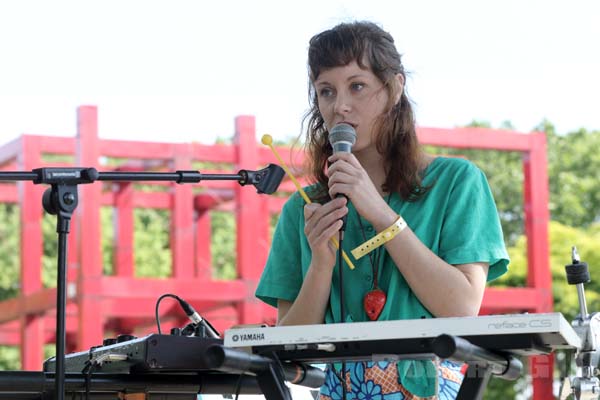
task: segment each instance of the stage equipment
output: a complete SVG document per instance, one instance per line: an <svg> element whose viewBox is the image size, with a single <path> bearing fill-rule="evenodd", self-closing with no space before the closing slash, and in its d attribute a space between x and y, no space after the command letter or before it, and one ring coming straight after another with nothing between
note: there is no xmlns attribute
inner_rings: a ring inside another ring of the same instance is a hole
<svg viewBox="0 0 600 400"><path fill-rule="evenodd" d="M35 169L30 172L20 172L10 171L0 172L0 181L31 181L35 184L47 184L51 187L45 191L42 200L44 210L50 214L57 216L58 250L57 271L56 363L55 391L56 399L64 400L65 349L66 335L65 325L66 289L67 238L70 230L70 223L72 215L78 204L78 195L77 184L88 184L98 181L168 181L179 183L197 183L203 180L235 180L241 185L253 184L259 193L271 194L277 189L285 172L278 166L270 163L269 166L259 171L240 170L237 174L203 174L197 171L155 172L99 172L94 168L83 168L79 167L65 168L41 168Z"/></svg>
<svg viewBox="0 0 600 400"><path fill-rule="evenodd" d="M86 351L65 355L65 371L74 381L78 377L86 380L89 384L88 391L94 392L94 381L104 382L107 376L118 390L114 390L114 394L124 390L131 392L132 388L127 386L128 380L151 381L155 377L168 376L172 378L159 378L176 382L176 376L186 377L201 375L204 381L208 382L217 376L221 393L233 394L237 391L236 384L242 379L255 379L244 392L263 394L269 399L278 400L292 400L284 381L317 389L324 383L325 375L321 369L295 362L282 362L274 358L252 354L236 349L224 347L222 340L210 338L180 335L178 329L171 335L152 334L141 338L133 338L123 335L105 340L106 345L99 346ZM56 367L56 358L50 358L44 364L44 373L52 374ZM74 385L69 393L75 393L81 390L81 386ZM226 379L227 376L238 376L237 380ZM176 393L178 389L174 389L172 393Z"/></svg>
<svg viewBox="0 0 600 400"><path fill-rule="evenodd" d="M600 399L600 381L598 377L600 373L600 337L600 313L588 314L584 288L584 283L591 282L588 264L581 261L576 247L572 246L571 255L572 263L565 266L567 280L569 284L575 285L577 289L580 312L571 323L581 340L581 344L577 350L575 360L577 368L577 374L571 377L567 376L563 379L559 399L564 400L571 394L575 400L589 400ZM570 370L571 357L565 357L565 372Z"/></svg>
<svg viewBox="0 0 600 400"><path fill-rule="evenodd" d="M485 387L492 374L512 381L521 374L522 364L516 356L547 354L555 350L572 350L581 347L581 339L560 313L533 314L495 315L475 317L363 322L314 325L230 329L224 333L224 346L235 348L243 348L257 355L274 355L282 361L320 362L327 363L342 361L396 361L404 359L431 359L435 357L454 359L469 364L457 400L482 399Z"/></svg>

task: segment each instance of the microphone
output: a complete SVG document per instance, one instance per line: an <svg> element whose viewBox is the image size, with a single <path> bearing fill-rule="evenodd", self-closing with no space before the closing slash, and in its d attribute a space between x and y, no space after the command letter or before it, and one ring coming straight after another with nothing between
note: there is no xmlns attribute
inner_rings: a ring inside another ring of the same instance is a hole
<svg viewBox="0 0 600 400"><path fill-rule="evenodd" d="M350 125L345 123L341 123L334 126L329 133L329 142L333 149L333 154L340 153L350 153L356 141L356 130ZM345 231L346 225L347 215L342 218L343 224L340 231ZM348 200L346 196L342 194L337 194L336 197L344 197Z"/></svg>
<svg viewBox="0 0 600 400"><path fill-rule="evenodd" d="M341 123L336 125L330 130L329 135L329 141L333 149L333 153L350 153L352 148L356 141L356 132L354 128L350 125L345 123Z"/></svg>
<svg viewBox="0 0 600 400"><path fill-rule="evenodd" d="M220 337L219 333L216 330L208 321L200 316L191 305L182 299L181 298L177 298L182 308L191 321L195 324L203 328L204 332L207 336L212 338L219 339Z"/></svg>

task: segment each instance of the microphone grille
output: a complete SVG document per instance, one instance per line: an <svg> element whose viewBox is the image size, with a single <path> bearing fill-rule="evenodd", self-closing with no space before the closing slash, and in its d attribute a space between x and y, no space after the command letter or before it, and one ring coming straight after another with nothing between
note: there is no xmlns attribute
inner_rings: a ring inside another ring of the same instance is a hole
<svg viewBox="0 0 600 400"><path fill-rule="evenodd" d="M336 125L330 130L329 135L329 141L332 146L334 143L343 142L350 142L353 146L356 141L356 131L350 124L341 123Z"/></svg>

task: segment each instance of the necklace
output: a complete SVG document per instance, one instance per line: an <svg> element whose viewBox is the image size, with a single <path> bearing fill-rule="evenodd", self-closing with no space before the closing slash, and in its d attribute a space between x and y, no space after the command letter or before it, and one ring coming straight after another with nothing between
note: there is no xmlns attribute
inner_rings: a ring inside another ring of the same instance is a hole
<svg viewBox="0 0 600 400"><path fill-rule="evenodd" d="M377 320L386 303L387 297L385 292L378 287L378 275L379 263L383 249L383 247L381 247L368 254L373 276L373 282L372 289L366 293L363 299L363 306L367 315L370 320ZM367 241L365 232L360 215L357 214L359 223L364 241ZM389 205L391 197L391 193L390 193L386 202Z"/></svg>

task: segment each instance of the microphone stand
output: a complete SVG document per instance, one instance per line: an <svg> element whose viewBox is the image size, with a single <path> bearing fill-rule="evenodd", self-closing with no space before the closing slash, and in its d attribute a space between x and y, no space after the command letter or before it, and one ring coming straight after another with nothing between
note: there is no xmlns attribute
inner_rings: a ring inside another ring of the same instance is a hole
<svg viewBox="0 0 600 400"><path fill-rule="evenodd" d="M57 270L57 293L56 306L57 310L56 329L56 347L55 400L65 400L65 354L66 332L65 326L66 294L66 277L67 241L72 215L78 204L78 195L77 184L88 184L98 181L171 181L179 184L186 183L197 183L203 180L235 180L242 186L250 184L256 187L258 193L270 194L276 191L285 173L282 168L274 164L270 164L265 168L258 171L239 170L237 174L203 174L198 171L189 171L179 170L175 172L99 172L94 168L83 168L79 167L65 168L56 168L52 167L35 169L30 172L18 172L12 171L0 172L0 181L31 181L35 184L45 184L52 185L43 193L42 202L44 210L50 214L57 216L58 249Z"/></svg>

